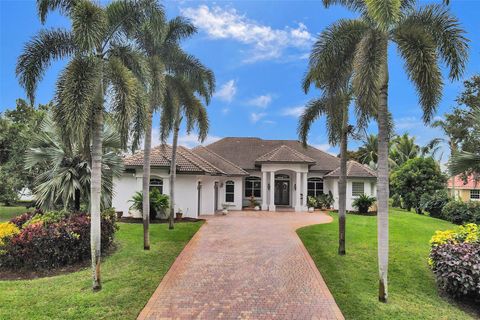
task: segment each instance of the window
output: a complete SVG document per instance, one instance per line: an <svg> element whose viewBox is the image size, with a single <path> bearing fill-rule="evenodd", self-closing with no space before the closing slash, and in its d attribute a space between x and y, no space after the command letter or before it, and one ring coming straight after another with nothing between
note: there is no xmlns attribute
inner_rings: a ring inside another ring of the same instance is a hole
<svg viewBox="0 0 480 320"><path fill-rule="evenodd" d="M364 194L364 183L362 182L352 182L352 196L359 196L363 194Z"/></svg>
<svg viewBox="0 0 480 320"><path fill-rule="evenodd" d="M158 189L162 195L163 193L163 181L162 179L154 178L152 179L150 179L150 181L149 190L152 191L154 189Z"/></svg>
<svg viewBox="0 0 480 320"><path fill-rule="evenodd" d="M323 180L320 178L308 178L308 182L307 193L308 196L317 197L323 193Z"/></svg>
<svg viewBox="0 0 480 320"><path fill-rule="evenodd" d="M234 202L234 188L235 190L234 182L232 181L227 181L225 184L225 202L230 203Z"/></svg>
<svg viewBox="0 0 480 320"><path fill-rule="evenodd" d="M470 190L470 199L473 200L479 200L480 198L480 190Z"/></svg>
<svg viewBox="0 0 480 320"><path fill-rule="evenodd" d="M252 195L255 197L261 197L261 179L258 177L247 177L245 180L245 197L251 197Z"/></svg>

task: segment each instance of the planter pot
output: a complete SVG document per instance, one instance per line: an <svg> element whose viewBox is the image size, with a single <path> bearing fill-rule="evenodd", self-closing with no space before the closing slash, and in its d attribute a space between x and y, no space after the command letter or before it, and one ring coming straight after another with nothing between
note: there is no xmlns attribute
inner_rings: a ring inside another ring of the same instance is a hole
<svg viewBox="0 0 480 320"><path fill-rule="evenodd" d="M255 211L259 211L260 209L260 207L259 206L255 206L254 209Z"/></svg>
<svg viewBox="0 0 480 320"><path fill-rule="evenodd" d="M308 210L308 212L313 213L314 211L314 207L309 207Z"/></svg>
<svg viewBox="0 0 480 320"><path fill-rule="evenodd" d="M177 220L181 220L183 216L183 213L179 212L176 213L176 218Z"/></svg>
<svg viewBox="0 0 480 320"><path fill-rule="evenodd" d="M222 212L223 215L225 215L229 212L228 211L227 209L223 209Z"/></svg>
<svg viewBox="0 0 480 320"><path fill-rule="evenodd" d="M123 211L118 211L117 213L116 211L117 219L118 219L122 218L123 214Z"/></svg>

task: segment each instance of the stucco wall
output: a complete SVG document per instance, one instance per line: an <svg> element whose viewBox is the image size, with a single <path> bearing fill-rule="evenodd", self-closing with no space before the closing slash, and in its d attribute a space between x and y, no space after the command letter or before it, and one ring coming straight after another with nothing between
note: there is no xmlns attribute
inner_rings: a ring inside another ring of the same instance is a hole
<svg viewBox="0 0 480 320"><path fill-rule="evenodd" d="M374 179L347 179L347 186L346 209L349 210L355 210L352 204L356 197L352 196L352 182L364 182L364 193L370 196L377 197L376 180ZM324 181L324 192L331 191L334 197L334 209L338 209L339 198L338 189L338 178L326 178Z"/></svg>

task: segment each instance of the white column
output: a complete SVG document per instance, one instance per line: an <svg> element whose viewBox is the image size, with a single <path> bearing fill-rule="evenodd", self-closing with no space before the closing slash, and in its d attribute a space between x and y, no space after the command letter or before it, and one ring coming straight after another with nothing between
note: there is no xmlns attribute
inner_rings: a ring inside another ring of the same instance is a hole
<svg viewBox="0 0 480 320"><path fill-rule="evenodd" d="M302 188L301 172L296 172L295 194L295 211L298 212L302 211L301 200L300 196Z"/></svg>
<svg viewBox="0 0 480 320"><path fill-rule="evenodd" d="M308 174L309 173L305 172L301 174L303 175L302 184L303 201L302 206L302 211L308 211L307 204L308 191L307 188L307 178Z"/></svg>
<svg viewBox="0 0 480 320"><path fill-rule="evenodd" d="M268 185L267 177L267 173L268 172L264 171L262 173L261 187L262 187L261 193L262 197L262 204L261 209L265 211L268 210L267 197L267 183Z"/></svg>
<svg viewBox="0 0 480 320"><path fill-rule="evenodd" d="M274 211L276 210L274 202L275 183L275 174L272 170L270 173L270 188L269 192L270 196L268 210L270 211Z"/></svg>

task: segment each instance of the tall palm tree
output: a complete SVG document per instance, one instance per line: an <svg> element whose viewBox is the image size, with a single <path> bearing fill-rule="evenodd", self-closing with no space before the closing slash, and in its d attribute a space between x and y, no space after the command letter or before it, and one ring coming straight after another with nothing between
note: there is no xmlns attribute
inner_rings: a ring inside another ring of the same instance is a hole
<svg viewBox="0 0 480 320"><path fill-rule="evenodd" d="M58 10L69 18L73 24L71 30L61 29L42 30L26 45L18 60L16 70L20 83L26 90L29 98L33 104L36 88L46 69L53 60L68 58L67 66L59 76L56 87L54 114L57 122L62 125L62 135L69 138L75 137L81 141L80 148L91 161L90 211L91 217L91 246L93 285L93 290L101 290L100 271L101 248L100 243L100 217L102 168L102 140L104 121L104 113L111 111L121 135L122 146L127 144L131 116L141 101L141 87L133 73L115 56L113 48L125 40L124 30L137 22L144 2L138 1L117 0L105 6L101 6L86 0L37 0L40 19L44 22L49 11ZM108 89L108 104L105 102Z"/></svg>
<svg viewBox="0 0 480 320"><path fill-rule="evenodd" d="M359 159L361 163L366 164L372 167L376 167L376 165L378 161L378 154L377 156L378 148L378 136L374 134L367 135L362 146L358 149L359 155Z"/></svg>
<svg viewBox="0 0 480 320"><path fill-rule="evenodd" d="M421 155L421 149L415 142L415 137L411 137L405 132L403 135L395 137L392 142L389 153L390 166L393 168L396 168L400 166L408 160L416 157Z"/></svg>
<svg viewBox="0 0 480 320"><path fill-rule="evenodd" d="M333 25L337 32L332 34L331 41L332 53L329 59L329 68L337 70L337 77L341 78L353 72L353 91L357 104L369 114L375 112L378 126L378 244L379 286L379 301L387 302L388 294L388 223L389 173L388 162L390 118L388 103L389 72L387 50L390 43L396 45L400 56L404 59L406 72L416 87L423 112L423 120L428 123L434 114L441 96L443 83L439 65L440 61L444 62L449 69L449 78L458 79L464 70L467 57L468 41L464 36L464 32L456 18L451 15L447 7L440 5L428 5L417 8L414 0L322 0L327 7L338 3L361 14L358 19L343 19Z"/></svg>
<svg viewBox="0 0 480 320"><path fill-rule="evenodd" d="M143 84L148 97L148 106L145 118L145 127L140 126L133 140L133 147L137 145L140 137L144 134L143 192L143 198L147 200L143 202L144 249L148 250L150 246L149 231L149 217L150 207L149 194L150 172L150 162L152 131L152 122L153 114L161 109L165 88L165 74L172 74L181 75L193 82L197 82L200 89L196 92L208 101L213 93L214 83L214 74L194 57L184 52L180 46L180 41L196 33L196 28L188 21L181 17L177 17L167 22L163 8L153 2L141 23L132 32L141 53L145 58L146 71L140 67L142 62L130 63L137 60L135 53L131 54L128 50L124 50L125 63L132 65L132 69L137 70L136 74Z"/></svg>
<svg viewBox="0 0 480 320"><path fill-rule="evenodd" d="M313 122L323 115L327 117L327 130L330 144L335 145L340 144L340 165L339 188L339 243L338 252L341 256L346 254L345 238L346 222L346 187L347 155L348 135L352 128L348 123L348 108L350 101L349 95L345 93L343 94L338 93L336 96L328 96L325 94L320 98L309 101L303 113L299 119L298 128L298 132L300 139L306 148L307 140L310 129Z"/></svg>
<svg viewBox="0 0 480 320"><path fill-rule="evenodd" d="M89 202L89 197L91 168L89 159L80 150L77 143L73 141L66 143L57 124L52 121L51 117L47 116L42 122L40 130L36 135L32 136L31 147L27 152L25 158L25 166L28 171L39 166L43 168L42 172L36 176L34 183L34 192L37 205L43 209L50 210L61 205L65 208L72 208L78 211L82 200ZM124 169L122 160L118 152L121 146L119 134L110 125L105 125L103 133L102 177L102 208L110 207L113 190L112 178L120 176Z"/></svg>
<svg viewBox="0 0 480 320"><path fill-rule="evenodd" d="M192 130L196 128L198 132L198 138L201 143L206 139L209 127L209 122L207 112L205 107L196 95L199 91L203 90L202 86L198 89L197 84L181 76L166 75L165 80L165 94L163 100L163 106L161 114L161 136L160 134L161 141L165 142L169 135L173 133L170 173L170 198L171 202L169 218L169 228L173 229L174 225L175 190L176 174L176 155L178 144L178 138L181 122L185 117L186 123L187 134L190 134Z"/></svg>

